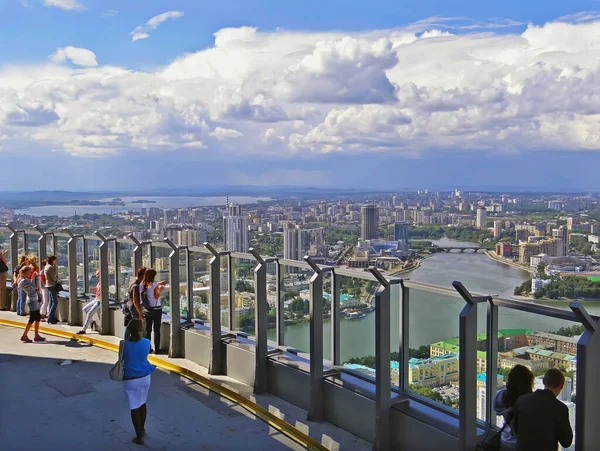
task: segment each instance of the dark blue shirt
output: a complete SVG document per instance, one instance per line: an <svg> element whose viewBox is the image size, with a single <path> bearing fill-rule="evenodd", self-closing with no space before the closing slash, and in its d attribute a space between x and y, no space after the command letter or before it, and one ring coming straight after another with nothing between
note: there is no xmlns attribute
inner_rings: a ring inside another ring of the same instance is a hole
<svg viewBox="0 0 600 451"><path fill-rule="evenodd" d="M144 377L152 373L156 368L155 366L150 364L148 360L149 352L151 348L151 344L149 340L145 338L142 338L137 341L125 341L124 352L124 377Z"/></svg>

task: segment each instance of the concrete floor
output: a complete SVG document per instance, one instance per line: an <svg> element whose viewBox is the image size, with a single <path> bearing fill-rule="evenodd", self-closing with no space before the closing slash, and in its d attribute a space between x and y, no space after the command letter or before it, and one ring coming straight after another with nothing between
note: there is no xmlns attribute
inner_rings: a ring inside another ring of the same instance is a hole
<svg viewBox="0 0 600 451"><path fill-rule="evenodd" d="M23 330L0 325L0 447L3 451L24 450L103 450L138 450L148 448L154 450L273 450L304 449L243 409L187 380L160 370L154 372L148 402L147 437L144 447L130 442L134 435L127 404L121 383L110 381L108 372L116 358L116 353L73 341L50 336L45 343L24 344L18 340ZM58 365L64 359L72 360L70 365Z"/></svg>

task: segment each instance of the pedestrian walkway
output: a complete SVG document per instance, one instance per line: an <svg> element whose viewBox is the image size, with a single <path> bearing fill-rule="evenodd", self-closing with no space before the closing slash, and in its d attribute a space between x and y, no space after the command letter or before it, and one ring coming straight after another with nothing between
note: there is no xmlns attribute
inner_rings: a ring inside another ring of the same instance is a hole
<svg viewBox="0 0 600 451"><path fill-rule="evenodd" d="M0 326L0 417L3 423L0 433L1 449L9 451L42 447L47 449L76 450L123 450L144 448L130 442L134 435L126 400L122 391L122 385L108 379L108 371L116 359L116 353L73 340L47 336L48 342L27 344L19 342L22 329ZM159 370L154 374L148 402L148 415L146 448L161 450L232 450L239 449L274 450L303 449L301 446L239 406L178 375ZM306 412L271 395L251 396L251 388L226 376L204 376L242 394L312 437L329 449L368 450L371 445L328 423L311 423L306 421ZM197 372L205 369L184 359L174 359L176 363ZM0 318L15 320L14 314L0 312ZM54 326L57 330L72 331L69 326ZM119 342L115 337L101 337L105 340Z"/></svg>

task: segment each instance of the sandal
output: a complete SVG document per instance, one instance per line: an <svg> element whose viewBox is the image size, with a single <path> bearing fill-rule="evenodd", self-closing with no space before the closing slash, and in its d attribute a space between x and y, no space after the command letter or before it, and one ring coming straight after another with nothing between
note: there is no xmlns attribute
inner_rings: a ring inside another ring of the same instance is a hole
<svg viewBox="0 0 600 451"><path fill-rule="evenodd" d="M20 340L26 343L32 343L32 340L28 337L21 337L21 339Z"/></svg>
<svg viewBox="0 0 600 451"><path fill-rule="evenodd" d="M46 338L41 336L36 336L35 338L34 336L34 341L38 342L42 342L46 341Z"/></svg>

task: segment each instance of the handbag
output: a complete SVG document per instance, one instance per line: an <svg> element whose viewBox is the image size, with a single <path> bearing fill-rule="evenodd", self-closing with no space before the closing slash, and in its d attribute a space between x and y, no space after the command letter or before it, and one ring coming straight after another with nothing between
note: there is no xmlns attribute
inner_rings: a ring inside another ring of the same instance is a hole
<svg viewBox="0 0 600 451"><path fill-rule="evenodd" d="M124 373L124 349L125 341L121 340L119 344L119 348L118 359L114 366L110 369L109 374L111 380L120 382L123 381Z"/></svg>
<svg viewBox="0 0 600 451"><path fill-rule="evenodd" d="M64 288L61 282L56 282L54 286L55 290L58 292L64 291Z"/></svg>
<svg viewBox="0 0 600 451"><path fill-rule="evenodd" d="M506 422L498 432L492 430L488 432L482 442L477 445L474 451L499 451L501 446L501 442L502 434L509 422Z"/></svg>

